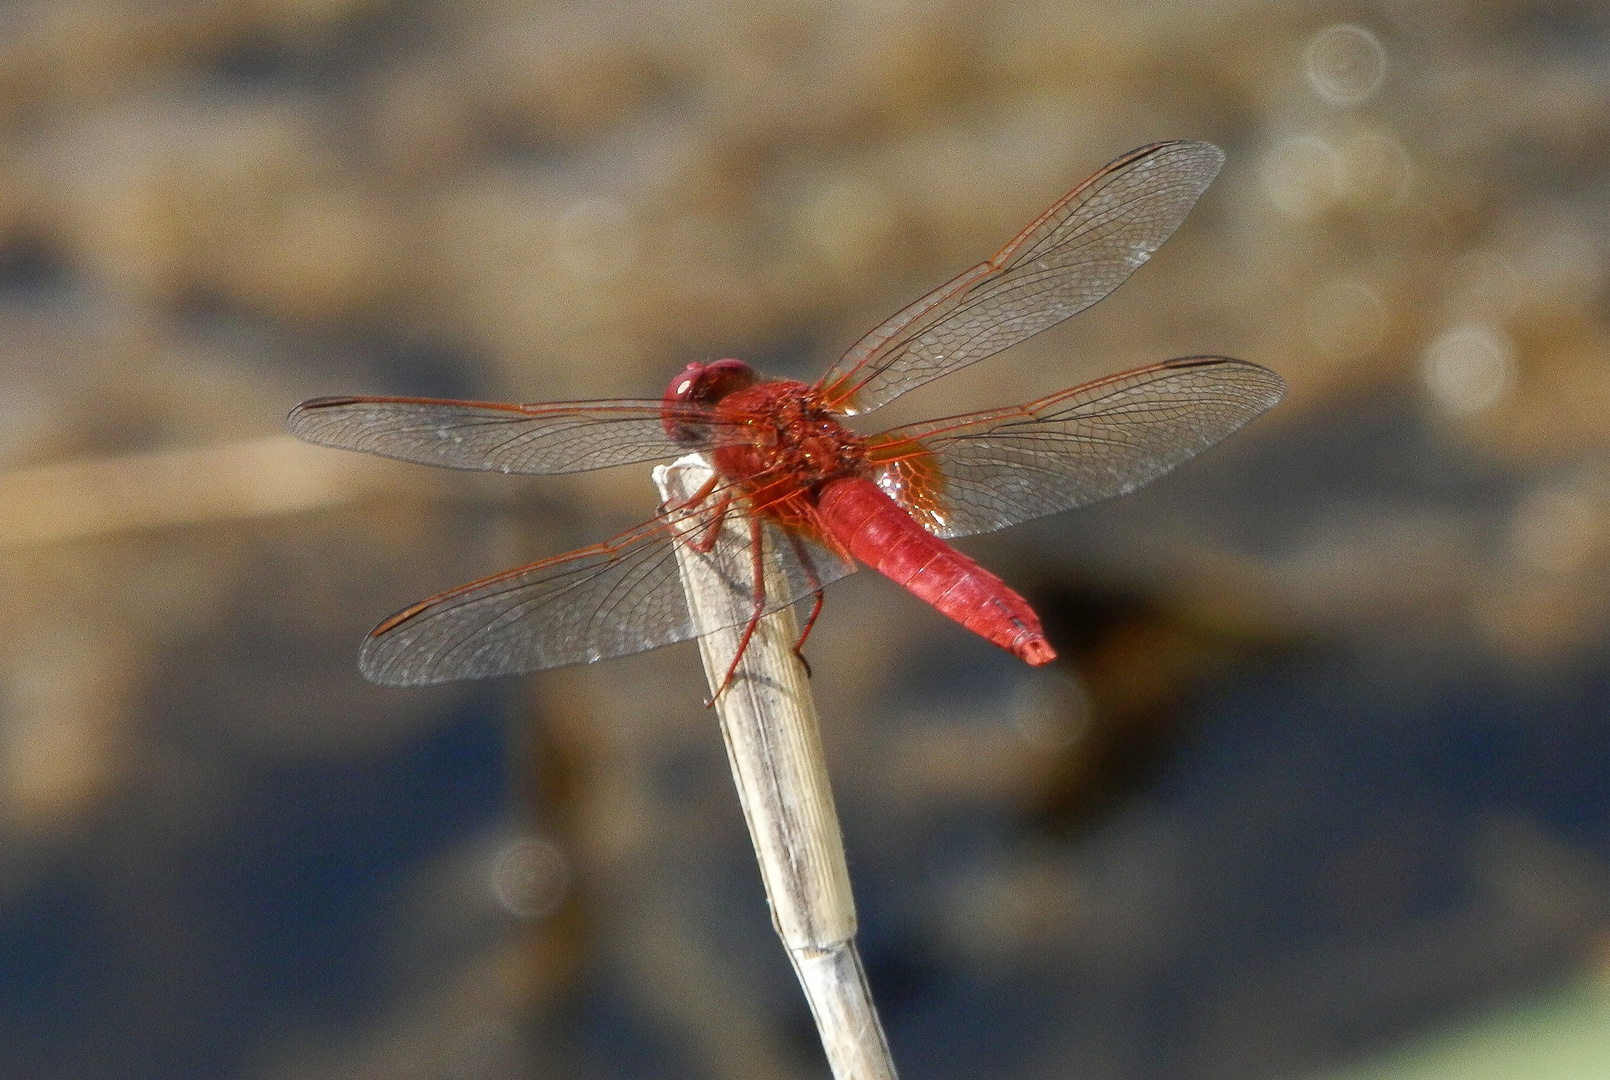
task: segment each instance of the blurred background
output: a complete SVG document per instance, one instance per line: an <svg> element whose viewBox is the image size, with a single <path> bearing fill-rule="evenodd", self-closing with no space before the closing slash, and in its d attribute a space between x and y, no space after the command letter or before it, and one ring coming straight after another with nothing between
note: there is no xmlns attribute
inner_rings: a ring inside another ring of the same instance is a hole
<svg viewBox="0 0 1610 1080"><path fill-rule="evenodd" d="M511 1080L533 1076L783 1080L826 1076L809 1017L770 924L693 646L519 680L402 692L366 685L353 664L360 637L384 615L438 589L606 536L654 511L647 469L538 480L443 473L294 444L280 425L298 399L340 392L525 400L655 396L686 362L738 355L775 374L810 378L887 313L982 258L1104 161L1159 138L1216 141L1229 163L1180 233L1120 293L1085 316L884 409L873 428L1026 399L1141 363L1204 352L1246 357L1286 375L1289 399L1225 445L1137 495L963 544L1035 603L1065 660L1031 671L867 572L834 586L809 650L862 916L862 946L897 1060L907 1078L1140 1079L1610 1077L1610 8L1585 0L1187 4L1125 0L465 0L12 0L0 4L0 920L0 1074L12 1079Z"/></svg>

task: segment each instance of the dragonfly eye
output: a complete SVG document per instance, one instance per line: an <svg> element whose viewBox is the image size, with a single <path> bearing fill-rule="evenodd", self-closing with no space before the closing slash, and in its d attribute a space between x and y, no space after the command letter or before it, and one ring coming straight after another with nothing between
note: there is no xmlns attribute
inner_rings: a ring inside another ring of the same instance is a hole
<svg viewBox="0 0 1610 1080"><path fill-rule="evenodd" d="M758 374L747 363L734 359L722 359L704 367L690 393L699 404L714 405L729 395L753 386L759 379Z"/></svg>
<svg viewBox="0 0 1610 1080"><path fill-rule="evenodd" d="M733 359L723 359L709 364L691 363L671 381L665 395L666 404L684 404L711 406L730 394L753 386L759 379L758 374L746 363Z"/></svg>
<svg viewBox="0 0 1610 1080"><path fill-rule="evenodd" d="M665 409L664 424L667 434L676 442L692 445L703 440L705 433L698 423L697 410L714 406L729 395L754 385L760 377L749 365L734 359L722 359L709 364L691 363L670 382L664 397Z"/></svg>

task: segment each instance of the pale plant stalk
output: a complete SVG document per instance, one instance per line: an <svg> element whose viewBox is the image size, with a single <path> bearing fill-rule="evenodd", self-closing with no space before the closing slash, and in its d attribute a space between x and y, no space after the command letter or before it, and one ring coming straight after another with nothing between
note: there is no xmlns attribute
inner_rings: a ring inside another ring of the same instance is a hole
<svg viewBox="0 0 1610 1080"><path fill-rule="evenodd" d="M792 610L784 609L762 617L729 685L714 700L738 792L758 859L774 922L807 997L835 1080L894 1080L896 1073L854 941L857 924L844 850L808 678L793 648L799 632ZM747 587L753 576L748 543L720 545L708 556L682 545L678 551L680 569L712 695L716 694L737 650L752 606ZM684 506L713 474L704 458L692 454L653 472L666 506ZM764 554L767 579L781 575L769 550ZM695 513L678 527L696 529L708 518ZM748 529L740 517L723 528ZM736 591L730 582L746 583Z"/></svg>

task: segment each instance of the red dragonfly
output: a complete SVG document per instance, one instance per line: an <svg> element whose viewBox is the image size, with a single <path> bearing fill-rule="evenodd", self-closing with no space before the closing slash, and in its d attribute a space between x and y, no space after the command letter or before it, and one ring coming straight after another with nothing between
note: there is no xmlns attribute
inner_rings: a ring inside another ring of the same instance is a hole
<svg viewBox="0 0 1610 1080"><path fill-rule="evenodd" d="M689 503L604 542L507 571L437 595L389 617L371 632L360 653L362 673L379 684L416 685L541 670L644 650L695 637L677 565L677 545L747 547L757 568L768 545L783 574L756 574L744 646L762 614L814 598L800 646L822 608L822 586L867 563L962 625L1037 666L1056 657L1030 605L1001 580L946 543L1132 491L1232 433L1282 397L1283 379L1253 363L1213 356L1178 359L1099 380L1025 404L952 417L862 437L841 422L1037 334L1097 302L1118 287L1174 232L1223 164L1222 151L1203 142L1176 141L1142 147L1116 160L1059 200L997 253L889 318L857 342L814 384L764 377L737 359L690 364L674 378L662 399L507 404L390 397L325 397L298 404L287 419L291 432L312 442L449 468L529 474L568 473L705 452L716 475ZM696 529L678 528L679 514L703 514Z"/></svg>

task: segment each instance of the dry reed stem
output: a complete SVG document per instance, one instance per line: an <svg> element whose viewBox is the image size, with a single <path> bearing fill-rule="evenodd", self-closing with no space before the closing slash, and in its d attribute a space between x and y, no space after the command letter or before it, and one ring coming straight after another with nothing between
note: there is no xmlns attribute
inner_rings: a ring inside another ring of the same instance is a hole
<svg viewBox="0 0 1610 1080"><path fill-rule="evenodd" d="M792 648L799 631L792 611L785 608L762 618L729 684L715 702L738 792L755 849L776 927L806 993L835 1080L893 1080L896 1074L854 942L856 919L844 851L808 679ZM748 544L720 545L707 557L684 545L677 554L694 625L709 628L698 640L713 695L731 665L752 605L748 588L752 575ZM666 505L684 505L712 475L709 465L696 454L655 470L655 480ZM764 561L768 580L781 573L768 550ZM729 529L747 528L741 517L722 526ZM685 527L699 528L698 514Z"/></svg>

